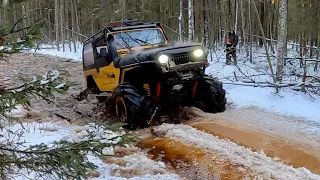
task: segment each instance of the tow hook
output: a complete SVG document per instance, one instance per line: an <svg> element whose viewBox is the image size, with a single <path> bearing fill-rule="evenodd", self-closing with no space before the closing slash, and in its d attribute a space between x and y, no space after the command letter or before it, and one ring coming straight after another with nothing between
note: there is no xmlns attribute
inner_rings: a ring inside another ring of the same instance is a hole
<svg viewBox="0 0 320 180"><path fill-rule="evenodd" d="M195 97L196 92L198 84L198 82L197 80L194 84L192 96L192 99L196 98Z"/></svg>
<svg viewBox="0 0 320 180"><path fill-rule="evenodd" d="M182 89L184 87L180 84L176 85L175 84L172 88L173 92L174 90L178 91Z"/></svg>

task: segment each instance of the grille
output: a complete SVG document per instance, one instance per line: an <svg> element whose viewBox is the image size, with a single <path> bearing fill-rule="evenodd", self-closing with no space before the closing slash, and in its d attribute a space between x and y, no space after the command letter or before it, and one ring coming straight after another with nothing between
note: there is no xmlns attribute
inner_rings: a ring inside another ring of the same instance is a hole
<svg viewBox="0 0 320 180"><path fill-rule="evenodd" d="M181 64L189 63L191 60L191 55L185 54L181 54L174 56L172 60L174 61L176 65Z"/></svg>

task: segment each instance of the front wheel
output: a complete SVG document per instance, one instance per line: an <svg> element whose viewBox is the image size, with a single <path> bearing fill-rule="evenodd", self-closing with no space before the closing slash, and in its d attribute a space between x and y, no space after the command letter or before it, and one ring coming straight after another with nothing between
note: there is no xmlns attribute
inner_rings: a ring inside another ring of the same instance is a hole
<svg viewBox="0 0 320 180"><path fill-rule="evenodd" d="M198 81L197 90L196 89L195 100L195 106L201 109L206 112L213 113L215 113L224 112L225 110L227 100L225 96L226 92L223 88L223 87L222 83L217 80L207 76L205 76L202 80Z"/></svg>
<svg viewBox="0 0 320 180"><path fill-rule="evenodd" d="M133 130L139 127L143 127L142 128L147 126L147 121L150 120L151 115L150 114L148 110L150 109L150 101L148 97L144 94L138 91L132 84L128 83L125 83L120 85L114 90L112 98L115 108L114 107L116 116L120 122L128 124L124 127L131 130Z"/></svg>

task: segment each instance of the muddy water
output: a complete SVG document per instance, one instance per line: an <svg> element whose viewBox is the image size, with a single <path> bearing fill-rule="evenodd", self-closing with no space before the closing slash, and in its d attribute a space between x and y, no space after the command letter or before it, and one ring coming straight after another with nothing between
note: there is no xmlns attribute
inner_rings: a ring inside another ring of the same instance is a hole
<svg viewBox="0 0 320 180"><path fill-rule="evenodd" d="M249 177L250 172L243 167L239 165L236 166L231 164L231 162L215 154L206 152L202 149L197 148L193 146L187 145L181 143L168 138L157 138L155 139L149 139L143 140L137 145L141 148L147 149L150 156L154 159L160 159L171 164L171 165L179 174L188 179L222 179L226 180L237 179L242 179L245 177Z"/></svg>
<svg viewBox="0 0 320 180"><path fill-rule="evenodd" d="M305 153L308 150L303 150L303 147L296 145L287 144L279 139L261 133L250 131L246 131L213 123L199 123L191 125L196 129L201 130L219 137L223 139L229 139L243 146L252 148L255 151L264 150L265 154L271 157L275 157L280 158L283 162L287 164L292 165L296 168L301 167L305 167L311 171L316 174L320 174L320 162L318 158L317 160L317 155Z"/></svg>

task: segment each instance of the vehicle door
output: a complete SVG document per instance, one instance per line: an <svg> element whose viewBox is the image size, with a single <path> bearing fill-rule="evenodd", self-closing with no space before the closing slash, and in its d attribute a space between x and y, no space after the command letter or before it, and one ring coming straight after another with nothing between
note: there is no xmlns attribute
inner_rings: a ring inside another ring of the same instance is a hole
<svg viewBox="0 0 320 180"><path fill-rule="evenodd" d="M118 85L120 72L119 68L115 68L112 60L108 54L108 43L107 45L106 40L103 36L103 38L99 39L94 42L94 46L95 62L96 73L94 76L94 78L98 86L101 91L111 91Z"/></svg>

